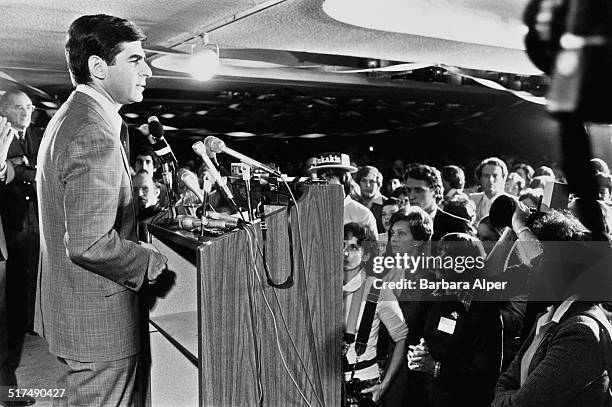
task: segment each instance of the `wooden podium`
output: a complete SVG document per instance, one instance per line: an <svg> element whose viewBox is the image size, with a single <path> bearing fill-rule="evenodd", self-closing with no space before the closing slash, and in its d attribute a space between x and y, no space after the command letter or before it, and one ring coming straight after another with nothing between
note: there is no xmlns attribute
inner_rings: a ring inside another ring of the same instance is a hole
<svg viewBox="0 0 612 407"><path fill-rule="evenodd" d="M217 406L340 406L341 371L343 198L341 186L333 185L305 185L297 205L299 217L295 207L270 206L266 211L265 255L271 281L281 283L292 277L293 283L283 288L275 288L269 284L262 260L264 242L259 221L253 225L251 233L241 229L201 242L190 232L169 230L155 225L148 225L154 243L169 259L169 270L176 275L173 285L163 298L158 298L150 312L151 360L151 402L153 407L190 405Z"/></svg>

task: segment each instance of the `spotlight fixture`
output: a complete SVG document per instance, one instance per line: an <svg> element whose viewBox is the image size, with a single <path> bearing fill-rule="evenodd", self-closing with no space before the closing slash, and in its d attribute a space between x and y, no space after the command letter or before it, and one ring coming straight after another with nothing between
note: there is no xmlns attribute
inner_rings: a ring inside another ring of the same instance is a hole
<svg viewBox="0 0 612 407"><path fill-rule="evenodd" d="M217 44L208 43L208 34L205 33L199 37L203 40L201 44L193 44L191 50L191 57L188 66L188 71L192 76L195 79L199 81L206 81L211 79L217 72L219 65L219 48Z"/></svg>

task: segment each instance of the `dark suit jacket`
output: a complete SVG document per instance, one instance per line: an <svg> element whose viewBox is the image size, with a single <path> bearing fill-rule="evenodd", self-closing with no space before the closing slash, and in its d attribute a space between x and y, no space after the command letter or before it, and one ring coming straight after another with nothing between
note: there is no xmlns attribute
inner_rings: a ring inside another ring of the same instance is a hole
<svg viewBox="0 0 612 407"><path fill-rule="evenodd" d="M471 235L475 235L475 231L468 221L464 219L448 213L439 208L438 207L433 223L433 234L431 240L434 241L438 241L443 236L448 233L467 233Z"/></svg>
<svg viewBox="0 0 612 407"><path fill-rule="evenodd" d="M535 327L507 371L500 376L497 384L493 407L505 407L509 406L520 407L595 407L608 405L609 369L611 365L612 345L609 334L605 330L606 317L594 304L575 302L568 310L557 325L551 328L545 335L528 368L528 377L521 388L520 383L520 366L522 357L534 339ZM595 316L596 319L585 315L585 313Z"/></svg>
<svg viewBox="0 0 612 407"><path fill-rule="evenodd" d="M81 92L74 92L48 124L39 152L37 185L39 204L41 244L35 330L47 339L50 351L57 356L82 361L112 361L132 356L139 351L138 292L150 269L159 270L163 265L163 256L137 244L136 218L132 198L132 188L128 164L122 150L118 129L114 127L112 119L93 98Z"/></svg>
<svg viewBox="0 0 612 407"><path fill-rule="evenodd" d="M25 156L29 162L29 165L14 165L14 181L9 185L0 187L0 212L3 216L5 229L21 231L25 225L24 223L29 221L37 223L37 218L34 216L28 216L30 211L36 211L36 188L35 184L37 156L42 136L42 132L39 128L28 127L25 133L24 142L14 138L9 148L7 156L8 159ZM37 224L32 226L36 228Z"/></svg>
<svg viewBox="0 0 612 407"><path fill-rule="evenodd" d="M8 367L6 364L8 357L8 335L6 299L6 260L8 256L5 237L3 229L2 220L0 215L0 386L4 386L9 385L9 374ZM4 181L0 181L1 184L7 184L13 179L14 175L13 167L8 163L6 176Z"/></svg>

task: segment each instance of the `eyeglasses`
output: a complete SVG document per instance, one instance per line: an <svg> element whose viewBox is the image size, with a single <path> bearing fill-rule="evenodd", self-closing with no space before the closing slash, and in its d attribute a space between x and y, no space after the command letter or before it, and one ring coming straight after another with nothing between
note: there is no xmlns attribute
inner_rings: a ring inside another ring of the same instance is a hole
<svg viewBox="0 0 612 407"><path fill-rule="evenodd" d="M15 105L13 106L14 110L22 110L28 112L32 112L35 108L35 106L30 104L31 105Z"/></svg>

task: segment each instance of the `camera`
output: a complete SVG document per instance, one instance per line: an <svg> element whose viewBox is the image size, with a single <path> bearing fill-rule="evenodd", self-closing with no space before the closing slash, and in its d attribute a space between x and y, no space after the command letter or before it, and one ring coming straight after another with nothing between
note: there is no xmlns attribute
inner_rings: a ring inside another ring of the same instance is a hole
<svg viewBox="0 0 612 407"><path fill-rule="evenodd" d="M356 378L354 378L344 383L345 385L346 395L347 399L352 399L361 407L375 407L376 403L372 399L372 394L368 393L362 394L361 392L365 389L371 387L371 385Z"/></svg>

